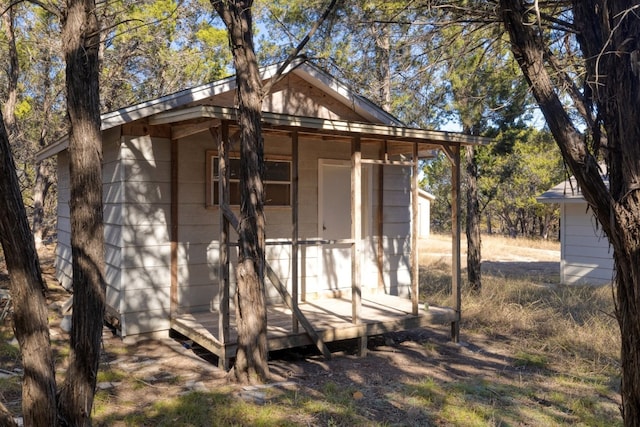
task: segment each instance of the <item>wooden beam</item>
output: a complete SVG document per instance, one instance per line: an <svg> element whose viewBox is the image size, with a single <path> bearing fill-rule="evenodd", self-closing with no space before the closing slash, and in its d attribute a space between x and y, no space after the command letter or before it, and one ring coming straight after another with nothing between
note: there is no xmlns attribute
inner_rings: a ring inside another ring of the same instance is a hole
<svg viewBox="0 0 640 427"><path fill-rule="evenodd" d="M352 270L352 323L356 325L361 323L360 315L362 308L361 263L362 245L362 166L361 159L362 157L360 136L353 137L351 148L351 237L353 240L351 258ZM363 358L366 354L367 346L367 335L360 337L359 348L359 355Z"/></svg>
<svg viewBox="0 0 640 427"><path fill-rule="evenodd" d="M418 245L418 223L419 213L418 170L418 144L414 142L413 147L412 164L411 187L412 194L411 199L411 234L410 238L411 244L411 291L412 311L413 315L418 315L419 289L419 268Z"/></svg>
<svg viewBox="0 0 640 427"><path fill-rule="evenodd" d="M230 299L229 234L230 230L229 226L229 222L224 213L223 209L219 209L219 225L220 229L219 244L219 264L218 273L219 279L218 300L219 321L218 328L219 340L223 344L222 349L222 353L219 358L219 366L226 370L230 368L230 358L226 351L226 344L229 340L230 316ZM222 207L228 207L230 199L229 181L230 177L229 158L229 125L227 121L223 121L221 125L220 134L213 129L211 131L217 141L218 149L218 204Z"/></svg>
<svg viewBox="0 0 640 427"><path fill-rule="evenodd" d="M299 248L298 244L299 232L299 196L298 192L299 188L299 173L298 166L299 156L298 135L297 131L293 131L291 135L291 144L292 160L291 164L292 206L292 250L291 254L292 270L292 305L297 307L298 303L298 292L299 288L298 273L298 258ZM298 322L294 312L292 318L292 329L294 333L298 333Z"/></svg>
<svg viewBox="0 0 640 427"><path fill-rule="evenodd" d="M286 288L279 279L269 264L265 259L265 269L266 275L279 293L287 307L292 310L298 320L305 330L305 331L323 354L326 359L331 359L331 354L325 343L302 312L297 305L292 305L292 299ZM239 222L232 210L227 206L220 205L220 210L234 229L239 233Z"/></svg>
<svg viewBox="0 0 640 427"><path fill-rule="evenodd" d="M179 153L177 140L171 138L170 145L170 167L171 181L170 190L171 194L170 211L170 242L171 240L170 252L170 319L174 319L177 315L178 307L178 232L178 217L179 213L178 206L178 177Z"/></svg>
<svg viewBox="0 0 640 427"><path fill-rule="evenodd" d="M326 360L331 360L331 353L324 341L315 330L313 326L299 308L297 304L294 303L285 286L279 279L274 271L266 261L265 266L266 275L279 293L285 303L301 324L316 346L322 353ZM295 330L294 333L298 333Z"/></svg>
<svg viewBox="0 0 640 427"><path fill-rule="evenodd" d="M278 128L291 131L297 129L314 133L337 136L361 137L371 139L383 139L407 142L415 142L437 144L466 144L479 145L491 143L491 139L477 136L470 136L459 133L393 126L381 124L354 122L288 115L279 113L263 112L262 117L264 128ZM170 110L156 114L148 119L150 124L167 124L190 120L205 118L216 118L224 120L236 120L238 116L237 110L233 108L200 105L176 110Z"/></svg>
<svg viewBox="0 0 640 427"><path fill-rule="evenodd" d="M381 292L385 290L384 259L384 251L385 247L384 234L384 195L385 173L385 163L388 159L387 152L387 141L382 141L379 158L380 156L382 163L378 165L378 182L376 228L378 241L377 242L377 252L376 256L378 273L378 288Z"/></svg>
<svg viewBox="0 0 640 427"><path fill-rule="evenodd" d="M451 196L452 204L452 294L454 301L454 309L457 314L457 320L451 323L451 338L455 343L459 342L460 336L461 301L461 245L460 241L461 235L460 210L461 190L461 172L460 170L461 150L459 145L452 148L453 159L452 160L452 192Z"/></svg>
<svg viewBox="0 0 640 427"><path fill-rule="evenodd" d="M177 139L183 138L199 133L204 132L212 128L218 127L221 125L221 121L217 119L208 120L201 122L195 123L181 124L172 126L172 138Z"/></svg>

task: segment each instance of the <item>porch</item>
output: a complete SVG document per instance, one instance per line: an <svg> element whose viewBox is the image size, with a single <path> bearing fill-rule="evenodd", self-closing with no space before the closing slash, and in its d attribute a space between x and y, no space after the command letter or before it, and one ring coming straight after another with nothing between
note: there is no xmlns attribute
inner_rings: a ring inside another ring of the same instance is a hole
<svg viewBox="0 0 640 427"><path fill-rule="evenodd" d="M360 355L366 354L368 336L437 324L450 324L452 341L459 340L460 301L460 158L462 145L485 143L482 138L392 126L263 113L263 131L266 146L279 142L291 164L290 220L281 224L284 234L266 243L288 248L286 268L266 265L265 280L279 292L279 302L268 305L268 343L270 351L313 344L328 358L332 357L326 343L358 338ZM151 125L171 126L171 242L171 294L170 327L219 357L219 366L228 370L237 348L234 310L231 305L233 282L230 267L235 236L239 228L230 197L230 145L239 129L236 110L222 107L198 106L178 111L157 114L149 120ZM218 194L212 216L219 224L216 233L216 294L210 310L191 310L180 303L178 274L180 207L178 194L179 148L187 145L182 139L207 132L216 146L215 164L208 166L216 178L207 182L206 194ZM443 150L451 162L452 203L452 308L420 306L418 283L418 180L420 159L432 155L434 150ZM300 209L309 201L300 199L310 191L301 191L300 184L315 181L318 201L323 199L321 166L325 165L317 147L334 147L342 153L341 163L347 161L346 185L335 184L325 193L335 193L346 186L345 203L326 204L334 209L346 205L346 212L340 212L336 222L346 225L346 231L333 235L327 232L322 203L317 203L318 217L305 215L301 223ZM337 290L322 281L327 279L316 275L316 289L306 288L305 266L310 265L304 251L315 246L319 252L340 246L345 263L332 264L333 283L348 284L328 299L319 290L330 293ZM401 260L408 268L402 272L408 280L405 295L394 294L399 270L389 270L389 261ZM406 176L401 199L394 198L393 188L388 186L388 177ZM300 157L315 149L314 156ZM367 179L362 178L366 169L370 172ZM363 265L368 250L367 269ZM407 216L398 220L394 213ZM363 193L368 184L369 194Z"/></svg>
<svg viewBox="0 0 640 427"><path fill-rule="evenodd" d="M298 307L313 328L314 334L309 334L298 324L292 310L285 305L272 305L267 308L268 324L268 349L272 351L309 345L318 345L311 337L314 335L325 344L338 341L362 338L366 348L367 337L385 333L435 325L450 324L459 321L459 315L454 309L446 307L420 307L417 315L412 314L412 301L406 298L382 294L365 295L361 300L361 310L358 324L353 323L351 315L352 305L350 298L328 298L300 303ZM229 330L228 342L224 343L216 338L219 334L220 317L217 312L203 312L177 315L171 322L171 328L217 356L220 367L227 368L229 358L236 353L237 346L237 335L234 327ZM230 314L230 321L234 323L236 315Z"/></svg>

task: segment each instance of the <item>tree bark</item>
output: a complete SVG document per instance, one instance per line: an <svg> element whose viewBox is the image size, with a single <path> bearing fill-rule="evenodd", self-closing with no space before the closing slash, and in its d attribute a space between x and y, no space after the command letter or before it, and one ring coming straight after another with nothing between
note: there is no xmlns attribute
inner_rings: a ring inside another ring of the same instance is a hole
<svg viewBox="0 0 640 427"><path fill-rule="evenodd" d="M39 248L44 237L44 223L45 213L44 208L49 189L53 183L51 176L51 166L49 162L45 161L36 162L36 174L35 183L33 191L33 207L32 230L36 244L36 248ZM43 118L38 142L39 148L44 148L47 143L47 138L49 122L51 115L52 102L50 93L52 84L51 76L52 64L51 52L48 49L46 54L42 59L44 71L42 88L43 102L42 108L43 112Z"/></svg>
<svg viewBox="0 0 640 427"><path fill-rule="evenodd" d="M481 289L481 246L480 217L477 182L478 176L478 168L473 145L466 147L466 155L467 203L466 227L467 245L467 273L470 290L478 293Z"/></svg>
<svg viewBox="0 0 640 427"><path fill-rule="evenodd" d="M622 415L626 426L640 426L640 354L636 345L640 340L640 185L638 181L640 174L640 127L635 124L640 114L640 19L636 12L637 2L633 0L608 1L602 0L573 0L574 24L586 64L585 93L595 105L601 119L587 129L588 139L579 133L564 108L545 66L546 50L540 35L528 19L529 5L520 0L500 0L500 6L503 20L510 36L513 52L527 80L562 154L614 250L616 297L616 312L622 340L621 360L622 376ZM601 177L597 157L600 152L604 154L609 176L608 189ZM600 148L601 140L606 143Z"/></svg>
<svg viewBox="0 0 640 427"><path fill-rule="evenodd" d="M265 256L265 227L263 173L264 163L264 145L261 128L262 90L262 83L253 44L252 29L251 0L237 0L221 1L211 0L212 5L227 27L236 70L237 100L240 113L239 117L241 153L240 189L241 193L239 245L239 255L237 272L236 307L236 318L238 333L238 346L234 368L235 379L240 382L263 382L269 379L267 336L267 321L264 278Z"/></svg>
<svg viewBox="0 0 640 427"><path fill-rule="evenodd" d="M17 135L17 125L15 111L17 103L18 83L20 71L18 54L15 37L14 26L14 10L13 6L9 6L7 12L2 15L2 22L8 48L9 65L7 87L7 97L3 109L5 128L9 139L14 139ZM2 1L4 10L6 5Z"/></svg>
<svg viewBox="0 0 640 427"><path fill-rule="evenodd" d="M70 208L73 287L73 303L70 364L59 398L59 414L62 425L91 425L91 409L93 404L99 360L105 304L103 212L102 203L102 144L100 126L98 72L99 27L93 0L67 0L62 32L64 53L66 64L67 110L70 122L69 146L70 166Z"/></svg>
<svg viewBox="0 0 640 427"><path fill-rule="evenodd" d="M10 277L11 293L14 305L13 322L15 334L20 346L24 373L22 389L22 405L24 424L30 426L53 426L56 421L56 389L54 363L51 350L48 323L48 312L45 296L45 286L43 282L38 258L19 187L18 179L4 122L0 113L0 239Z"/></svg>

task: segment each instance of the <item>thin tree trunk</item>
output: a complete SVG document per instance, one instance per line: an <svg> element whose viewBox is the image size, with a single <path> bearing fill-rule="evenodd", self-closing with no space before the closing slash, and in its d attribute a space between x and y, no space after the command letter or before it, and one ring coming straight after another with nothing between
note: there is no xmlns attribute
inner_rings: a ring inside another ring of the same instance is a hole
<svg viewBox="0 0 640 427"><path fill-rule="evenodd" d="M15 334L20 346L24 373L22 391L22 405L24 424L28 426L54 426L56 421L56 394L55 373L50 343L48 323L48 312L45 296L45 286L42 280L39 262L19 187L18 179L4 122L0 114L0 239L10 277L11 293L14 305L13 322Z"/></svg>
<svg viewBox="0 0 640 427"><path fill-rule="evenodd" d="M63 42L66 65L67 109L70 122L69 150L70 162L70 211L73 284L73 303L70 362L65 381L60 392L59 407L61 424L74 426L91 425L91 414L98 370L105 302L103 213L102 202L102 145L100 127L98 72L99 25L95 13L95 2L91 0L67 0L67 7L63 21Z"/></svg>
<svg viewBox="0 0 640 427"><path fill-rule="evenodd" d="M265 382L269 377L267 338L267 321L264 278L265 244L264 190L263 185L264 149L261 127L262 85L253 44L252 31L251 1L234 0L226 1L211 1L212 5L223 20L227 28L236 71L237 87L237 100L240 112L239 119L240 128L241 160L240 184L241 192L239 250L236 297L236 318L238 333L238 346L234 368L235 379L241 382Z"/></svg>
<svg viewBox="0 0 640 427"><path fill-rule="evenodd" d="M50 188L53 183L50 165L47 161L41 161L36 164L36 174L35 183L33 191L33 209L32 230L36 244L36 248L39 248L44 237L44 222L45 214L44 207L47 195ZM51 75L52 61L50 49L42 59L44 71L43 85L41 89L43 98L43 117L38 144L40 148L45 148L47 141L47 133L51 114L52 102L50 93L52 84Z"/></svg>
<svg viewBox="0 0 640 427"><path fill-rule="evenodd" d="M478 174L478 170L474 147L469 145L466 149L466 154L465 159L466 163L467 195L466 233L467 239L467 271L469 286L472 291L477 292L481 291L481 246L480 217L477 182Z"/></svg>
<svg viewBox="0 0 640 427"><path fill-rule="evenodd" d="M545 68L545 57L548 53L537 29L529 23L529 4L519 0L500 0L500 7L503 20L510 36L512 49L564 158L614 249L616 296L616 312L621 334L622 402L622 415L626 426L640 426L640 354L637 344L640 340L640 300L638 296L640 287L640 186L637 181L640 174L640 127L634 124L640 115L640 82L638 78L640 66L640 19L636 13L637 1L573 0L574 24L586 64L585 80L589 85L585 92L595 103L602 122L588 129L590 138L585 138L579 133L565 110L548 72ZM603 181L597 164L598 146L602 134L607 135L605 156L609 175L609 189ZM597 144L590 147L584 142L591 139Z"/></svg>
<svg viewBox="0 0 640 427"><path fill-rule="evenodd" d="M16 45L14 26L14 9L11 5L6 12L2 16L2 22L6 39L6 43L8 46L9 65L7 87L7 98L3 107L3 112L7 134L10 139L16 138L17 132L17 125L15 113L17 102L18 84L19 74L20 74L18 53ZM6 6L3 1L3 10Z"/></svg>
<svg viewBox="0 0 640 427"><path fill-rule="evenodd" d="M390 47L390 24L386 23L374 24L371 28L373 32L372 36L375 38L375 51L377 82L379 86L378 95L379 93L379 105L387 112L391 112L391 92Z"/></svg>
<svg viewBox="0 0 640 427"><path fill-rule="evenodd" d="M40 247L44 238L44 216L45 218L44 206L47 195L52 183L51 177L48 166L45 162L41 161L36 163L36 174L35 183L33 191L33 223L32 230L37 250Z"/></svg>

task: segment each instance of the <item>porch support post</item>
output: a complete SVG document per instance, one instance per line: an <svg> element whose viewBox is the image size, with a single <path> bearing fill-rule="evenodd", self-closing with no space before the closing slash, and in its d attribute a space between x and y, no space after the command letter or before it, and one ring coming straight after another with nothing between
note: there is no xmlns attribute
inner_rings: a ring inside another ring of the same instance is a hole
<svg viewBox="0 0 640 427"><path fill-rule="evenodd" d="M380 155L380 159L384 162L378 166L378 188L377 203L376 228L378 240L377 243L377 252L376 256L378 273L378 290L384 293L385 289L384 260L385 241L384 238L384 194L385 172L385 164L388 160L387 145L387 141L383 139Z"/></svg>
<svg viewBox="0 0 640 427"><path fill-rule="evenodd" d="M451 147L452 173L452 192L451 196L452 204L452 294L454 301L454 307L456 314L456 320L451 323L451 340L459 343L461 310L461 248L460 239L461 235L460 212L461 176L460 166L461 160L461 148L459 144Z"/></svg>
<svg viewBox="0 0 640 427"><path fill-rule="evenodd" d="M170 229L170 238L171 242L170 251L170 319L175 320L178 309L178 199L178 140L171 138L170 158L171 184L170 190L171 194L170 217L171 224Z"/></svg>
<svg viewBox="0 0 640 427"><path fill-rule="evenodd" d="M299 185L299 177L298 162L299 156L298 137L298 133L295 129L291 134L292 168L291 172L292 186L292 247L291 251L292 275L292 305L297 308L299 296L298 289L299 285L298 280L298 257L299 249L298 245L299 233L299 197L298 193ZM299 325L295 313L295 308L292 311L292 329L294 333L298 333Z"/></svg>
<svg viewBox="0 0 640 427"><path fill-rule="evenodd" d="M413 144L412 163L411 190L411 197L412 201L411 206L411 278L411 289L412 315L418 315L419 285L419 268L418 245L418 210L419 206L418 197L418 145L415 141Z"/></svg>
<svg viewBox="0 0 640 427"><path fill-rule="evenodd" d="M352 246L352 320L353 324L360 324L362 291L361 286L361 267L362 239L362 220L361 216L362 208L362 183L361 141L359 136L355 136L352 140L351 149L351 237L353 241ZM359 348L359 355L362 357L366 355L367 345L367 340L366 329L363 329L365 335L360 337Z"/></svg>
<svg viewBox="0 0 640 427"><path fill-rule="evenodd" d="M229 206L230 197L229 188L229 179L230 175L229 164L229 125L228 121L223 121L221 127L221 131L217 138L218 148L218 193L220 233L219 240L219 290L219 308L218 340L222 343L221 352L219 356L219 367L228 370L230 367L230 355L227 354L227 346L229 341L230 317L230 291L229 268L229 221L224 214L224 210Z"/></svg>

